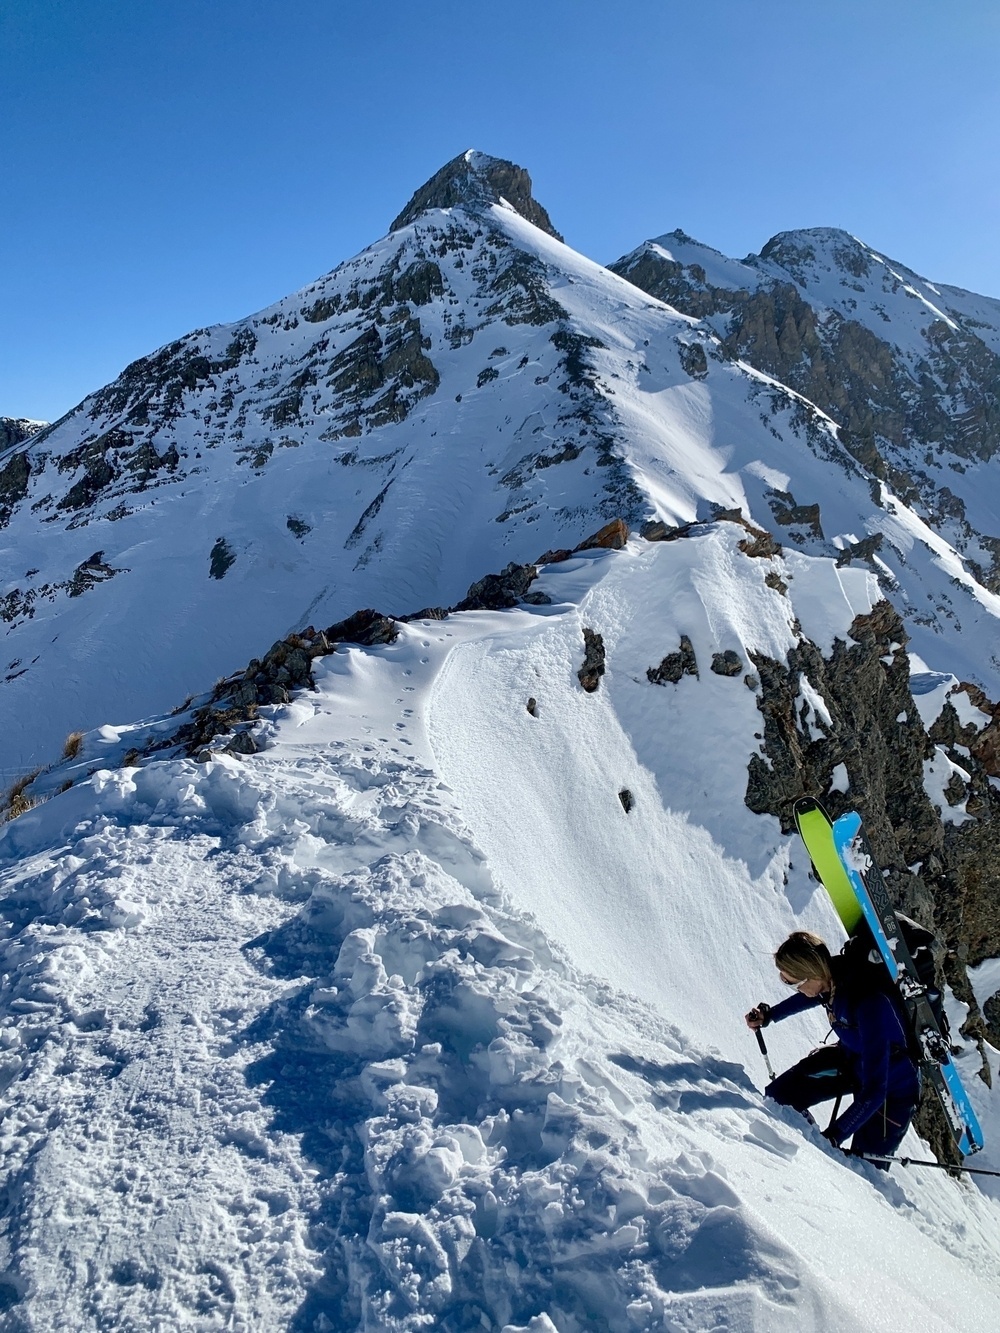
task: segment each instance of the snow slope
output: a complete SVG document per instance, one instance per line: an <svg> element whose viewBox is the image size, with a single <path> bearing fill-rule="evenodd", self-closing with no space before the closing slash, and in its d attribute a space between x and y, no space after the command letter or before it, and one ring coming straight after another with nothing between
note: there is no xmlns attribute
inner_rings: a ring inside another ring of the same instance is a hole
<svg viewBox="0 0 1000 1333"><path fill-rule="evenodd" d="M882 1173L840 1157L796 1116L764 1104L760 1061L740 1014L777 989L769 952L789 928L837 929L797 845L741 801L760 716L742 679L703 672L662 688L646 680L651 637L666 651L686 632L701 663L719 651L784 653L802 628L826 644L880 595L872 575L794 554L784 561L791 601L764 582L764 563L740 552L736 525L714 524L684 541L588 553L541 572L550 604L413 622L383 649L344 648L317 664L317 690L266 712L260 755L115 768L130 738L107 729L84 737L83 756L105 756L94 777L5 825L0 836L3 903L3 1147L8 1168L4 1244L4 1328L39 1329L560 1330L992 1330L1000 1321L998 1198L986 1188L934 1172ZM578 687L584 625L604 635L609 670L595 695ZM768 1031L774 1063L791 1062L822 1035L806 1018ZM969 1053L965 1073L994 1144L998 1121Z"/></svg>
<svg viewBox="0 0 1000 1333"><path fill-rule="evenodd" d="M820 506L815 524L791 518L780 539L810 553L834 555L870 538L883 543L868 559L903 614L925 661L1000 694L997 628L1000 603L938 529L877 480L839 443L832 422L796 394L742 362L727 359L710 324L698 324L571 249L500 202L428 210L304 290L245 320L195 332L140 361L54 426L0 456L0 493L16 497L0 540L5 656L0 692L0 775L10 779L51 758L69 732L164 711L292 629L329 624L367 604L395 614L456 602L482 573L575 542L613 516L681 523L739 506L764 527L775 527L774 505ZM971 481L988 508L993 464L983 464Z"/></svg>

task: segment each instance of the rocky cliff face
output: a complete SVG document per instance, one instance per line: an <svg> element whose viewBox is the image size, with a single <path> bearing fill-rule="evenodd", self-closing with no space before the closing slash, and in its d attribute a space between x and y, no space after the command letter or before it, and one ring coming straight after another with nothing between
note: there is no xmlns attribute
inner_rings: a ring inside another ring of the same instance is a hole
<svg viewBox="0 0 1000 1333"><path fill-rule="evenodd" d="M934 285L902 265L879 254L844 231L819 229L779 234L743 262L729 260L678 231L650 242L611 266L646 291L713 327L725 351L799 391L837 422L841 440L860 463L967 556L981 583L1000 592L1000 525L995 510L981 504L982 469L1000 452L1000 303L957 289Z"/></svg>
<svg viewBox="0 0 1000 1333"><path fill-rule="evenodd" d="M26 451L13 451L13 447L28 441L45 427L45 423L22 419L0 417L0 528L4 527L17 507L27 494L30 471L30 464ZM11 455L4 460L3 456L8 450L12 450Z"/></svg>

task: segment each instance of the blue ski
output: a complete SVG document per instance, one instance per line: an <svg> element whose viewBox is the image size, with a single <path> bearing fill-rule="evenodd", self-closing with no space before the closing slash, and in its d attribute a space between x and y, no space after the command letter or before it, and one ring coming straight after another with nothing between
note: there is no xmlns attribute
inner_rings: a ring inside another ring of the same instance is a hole
<svg viewBox="0 0 1000 1333"><path fill-rule="evenodd" d="M984 1139L981 1127L953 1060L947 1041L941 1032L899 926L882 873L873 856L859 815L852 810L833 822L832 831L835 848L884 962L906 1006L922 1052L921 1069L937 1095L958 1148L964 1156L983 1148Z"/></svg>

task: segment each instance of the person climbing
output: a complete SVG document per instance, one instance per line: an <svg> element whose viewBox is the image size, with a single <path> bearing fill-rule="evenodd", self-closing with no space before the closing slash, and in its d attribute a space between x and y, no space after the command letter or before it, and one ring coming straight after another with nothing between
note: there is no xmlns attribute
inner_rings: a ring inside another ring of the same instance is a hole
<svg viewBox="0 0 1000 1333"><path fill-rule="evenodd" d="M812 1105L852 1094L853 1100L847 1110L834 1118L824 1135L839 1148L851 1137L851 1153L876 1156L892 1154L898 1147L908 1127L920 1095L920 1073L909 1053L908 1032L888 993L864 984L843 956L833 956L821 937L805 930L792 933L773 954L781 981L797 992L773 1006L761 1002L744 1017L752 1031L822 1004L839 1042L819 1048L769 1083L764 1094L805 1114Z"/></svg>

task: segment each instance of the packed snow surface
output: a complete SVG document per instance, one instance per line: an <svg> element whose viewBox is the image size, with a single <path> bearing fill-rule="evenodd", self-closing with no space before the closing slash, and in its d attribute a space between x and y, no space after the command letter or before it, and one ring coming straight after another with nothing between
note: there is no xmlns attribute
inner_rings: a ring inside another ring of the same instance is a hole
<svg viewBox="0 0 1000 1333"><path fill-rule="evenodd" d="M584 554L541 573L550 604L413 622L383 649L342 648L316 665L317 689L265 714L260 755L115 767L130 733L110 726L84 737L83 750L107 760L91 778L6 825L1 835L3 1147L7 1171L2 1293L8 1330L507 1330L661 1330L986 1331L1000 1327L1000 1205L987 1187L928 1171L882 1173L833 1151L802 1119L763 1100L764 1069L741 1014L760 998L778 998L770 951L790 928L809 927L837 940L836 921L797 844L742 803L759 714L744 680L706 671L660 687L644 674L687 633L701 664L717 652L784 654L796 639L796 613L833 638L879 596L872 576L797 556L790 600L764 583L765 563L742 554L736 525L718 524L685 541ZM822 1023L805 1017L767 1032L772 1061L783 1067L823 1038ZM604 635L609 669L595 695L578 686L585 625ZM971 1051L960 1061L992 1145L997 1121ZM927 1155L912 1131L904 1150Z"/></svg>

